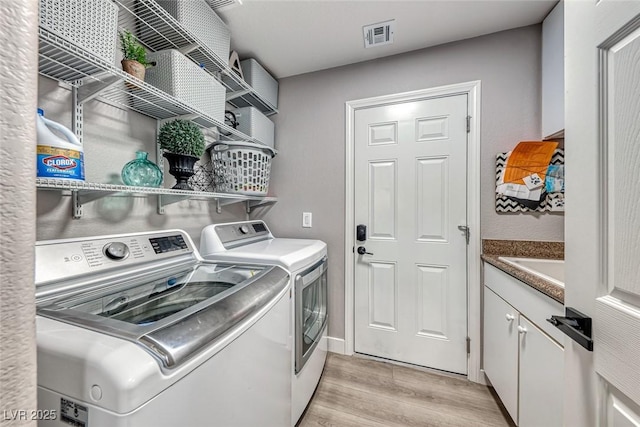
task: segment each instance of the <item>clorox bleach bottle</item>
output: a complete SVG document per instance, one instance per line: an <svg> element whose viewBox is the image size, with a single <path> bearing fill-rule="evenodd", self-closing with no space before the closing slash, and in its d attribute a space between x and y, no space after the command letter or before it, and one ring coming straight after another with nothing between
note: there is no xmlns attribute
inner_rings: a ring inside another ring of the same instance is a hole
<svg viewBox="0 0 640 427"><path fill-rule="evenodd" d="M42 178L58 178L78 180L84 181L85 177L84 170L83 148L81 143L69 129L58 123L44 117L44 113L42 109L38 109L37 122L37 177ZM52 130L57 131L66 138L66 140L55 134Z"/></svg>

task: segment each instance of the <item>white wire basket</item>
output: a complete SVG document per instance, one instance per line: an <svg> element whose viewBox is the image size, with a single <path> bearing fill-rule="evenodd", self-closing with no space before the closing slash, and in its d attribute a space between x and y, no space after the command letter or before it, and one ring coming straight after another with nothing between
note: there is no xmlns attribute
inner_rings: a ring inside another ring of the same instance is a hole
<svg viewBox="0 0 640 427"><path fill-rule="evenodd" d="M272 121L255 107L250 106L232 110L238 123L237 130L259 141L274 149L274 145L275 126L273 121Z"/></svg>
<svg viewBox="0 0 640 427"><path fill-rule="evenodd" d="M118 22L118 7L110 0L40 0L39 21L41 27L62 38L86 50L96 56L110 63L115 63L117 26Z"/></svg>
<svg viewBox="0 0 640 427"><path fill-rule="evenodd" d="M275 107L278 105L278 81L272 76L253 58L248 58L240 62L241 67L245 81L258 93Z"/></svg>
<svg viewBox="0 0 640 427"><path fill-rule="evenodd" d="M230 32L226 25L204 0L157 0L157 3L178 21L202 43L207 47L226 65L228 65L230 42Z"/></svg>
<svg viewBox="0 0 640 427"><path fill-rule="evenodd" d="M148 60L157 64L147 70L145 78L146 82L192 106L220 122L224 122L225 100L225 88L215 78L178 51L173 49L168 49L148 54Z"/></svg>
<svg viewBox="0 0 640 427"><path fill-rule="evenodd" d="M237 141L213 143L209 148L212 163L213 183L214 191L221 193L231 193L255 196L265 196L268 192L271 164L274 152L270 147L259 145L254 143Z"/></svg>

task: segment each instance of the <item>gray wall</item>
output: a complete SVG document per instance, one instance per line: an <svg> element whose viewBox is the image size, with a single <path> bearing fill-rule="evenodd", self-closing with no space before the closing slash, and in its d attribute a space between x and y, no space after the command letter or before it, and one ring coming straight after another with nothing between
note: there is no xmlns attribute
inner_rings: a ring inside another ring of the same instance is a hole
<svg viewBox="0 0 640 427"><path fill-rule="evenodd" d="M0 42L3 47L0 57L0 178L2 185L0 200L2 211L0 218L0 277L2 281L0 288L0 410L3 414L2 425L36 426L36 422L29 417L31 411L36 409L36 358L35 313L33 274L33 244L35 237L35 194L33 190L35 183L35 117L37 70L34 65L37 59L37 0L10 0L0 2ZM21 418L12 420L10 411L25 410Z"/></svg>
<svg viewBox="0 0 640 427"><path fill-rule="evenodd" d="M271 184L272 192L280 198L277 204L255 216L263 217L279 236L322 239L328 243L330 259L330 315L329 336L344 337L345 112L345 102L365 98L481 79L482 114L481 133L481 233L483 238L563 241L563 215L537 214L497 215L494 209L495 171L495 153L510 150L521 140L540 139L541 95L541 25L535 25L373 61L287 78L280 81L279 114L275 115L278 156L274 160ZM304 229L300 226L303 211L313 212L313 228Z"/></svg>

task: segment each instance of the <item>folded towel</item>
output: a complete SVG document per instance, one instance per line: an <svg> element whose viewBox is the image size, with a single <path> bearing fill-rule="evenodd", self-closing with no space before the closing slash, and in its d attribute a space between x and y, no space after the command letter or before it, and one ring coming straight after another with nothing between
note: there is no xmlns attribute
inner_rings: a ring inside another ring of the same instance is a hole
<svg viewBox="0 0 640 427"><path fill-rule="evenodd" d="M502 168L496 184L496 193L502 196L508 197L518 202L520 200L527 200L532 202L536 202L539 204L542 199L542 190L543 184L530 188L522 182L527 182L521 180L519 184L513 183L506 183L504 179L506 168ZM512 152L508 152L506 155L506 161L508 164Z"/></svg>
<svg viewBox="0 0 640 427"><path fill-rule="evenodd" d="M536 173L543 182L545 179L547 170L554 152L558 145L558 142L548 141L521 141L514 149L508 159L506 164L504 178L504 183L524 184L523 179Z"/></svg>
<svg viewBox="0 0 640 427"><path fill-rule="evenodd" d="M547 170L547 174L545 180L545 188L548 193L559 192L564 193L564 165L549 165Z"/></svg>

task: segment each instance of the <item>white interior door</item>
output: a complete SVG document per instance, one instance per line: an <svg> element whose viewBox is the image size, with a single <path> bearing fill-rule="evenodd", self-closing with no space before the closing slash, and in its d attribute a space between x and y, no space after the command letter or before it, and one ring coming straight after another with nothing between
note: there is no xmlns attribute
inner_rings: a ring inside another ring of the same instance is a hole
<svg viewBox="0 0 640 427"><path fill-rule="evenodd" d="M567 172L567 203L566 232L567 288L565 303L593 316L594 342L593 356L566 338L565 425L640 426L640 95L640 1L601 0L597 2L566 1L567 107Z"/></svg>
<svg viewBox="0 0 640 427"><path fill-rule="evenodd" d="M355 111L354 127L355 161L355 224L367 225L366 241L355 243L369 254L360 254L355 250L355 351L361 353L458 373L467 373L467 291L466 234L457 227L466 226L467 128L468 95L462 94L359 109Z"/></svg>
<svg viewBox="0 0 640 427"><path fill-rule="evenodd" d="M605 0L610 6L609 14L614 13L618 18L613 27L602 27L602 36L600 71L607 73L600 83L603 96L601 107L605 116L601 124L606 151L607 163L603 177L608 189L606 198L603 202L607 219L607 243L608 253L605 262L605 285L596 301L595 356L595 370L604 380L604 394L608 425L622 426L631 425L640 426L640 178L640 67L640 21L636 20L631 28L625 26L634 16L629 6ZM626 397L633 402L633 406L625 405ZM600 17L604 24L612 18Z"/></svg>

